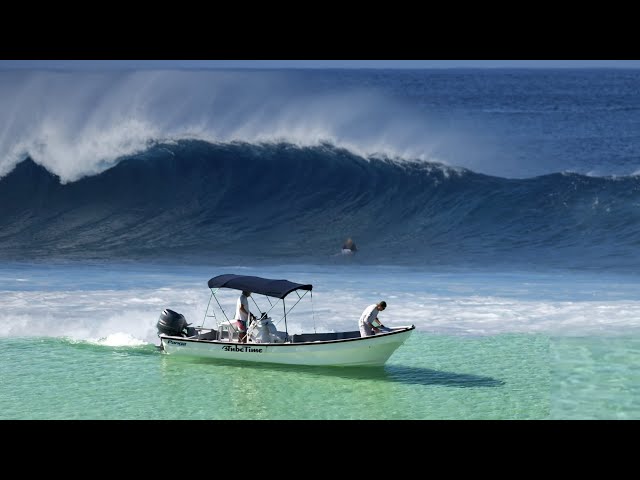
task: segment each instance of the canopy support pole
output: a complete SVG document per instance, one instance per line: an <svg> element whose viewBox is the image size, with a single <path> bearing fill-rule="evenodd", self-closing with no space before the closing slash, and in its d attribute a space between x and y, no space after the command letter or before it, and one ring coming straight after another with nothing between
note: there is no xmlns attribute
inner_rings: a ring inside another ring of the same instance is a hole
<svg viewBox="0 0 640 480"><path fill-rule="evenodd" d="M314 333L317 333L315 321L315 314L313 304L313 293L311 290L310 299L311 299L312 317L314 325Z"/></svg>
<svg viewBox="0 0 640 480"><path fill-rule="evenodd" d="M289 338L288 331L286 316L286 309L285 302L284 298L282 299L283 303L283 307L285 326L285 331L286 335L285 338L285 342L288 341L288 336Z"/></svg>
<svg viewBox="0 0 640 480"><path fill-rule="evenodd" d="M207 314L208 313L211 302L211 299L214 295L213 289L211 289L211 294L207 307L205 311L204 317L201 326L200 324L200 328L203 328L206 320ZM214 316L215 318L215 313Z"/></svg>

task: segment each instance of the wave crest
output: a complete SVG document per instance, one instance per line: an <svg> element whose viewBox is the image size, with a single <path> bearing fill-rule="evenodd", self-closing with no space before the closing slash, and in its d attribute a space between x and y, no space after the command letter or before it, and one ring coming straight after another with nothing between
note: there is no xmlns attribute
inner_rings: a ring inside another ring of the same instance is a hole
<svg viewBox="0 0 640 480"><path fill-rule="evenodd" d="M199 141L182 141L159 145L123 159L104 172L66 184L34 162L26 161L0 181L0 257L28 259L57 257L89 259L138 258L152 259L177 258L222 262L271 261L329 261L346 237L352 237L359 246L356 262L462 265L515 265L547 263L554 266L614 266L636 269L640 219L640 177L596 178L566 172L522 180L492 177L431 162L401 161L381 156L366 158L326 143L316 147L300 147L292 144L210 143Z"/></svg>

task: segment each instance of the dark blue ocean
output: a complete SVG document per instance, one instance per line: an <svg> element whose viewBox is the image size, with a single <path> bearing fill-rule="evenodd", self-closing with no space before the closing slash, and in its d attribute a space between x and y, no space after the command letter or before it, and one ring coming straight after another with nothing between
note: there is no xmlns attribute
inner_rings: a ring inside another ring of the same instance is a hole
<svg viewBox="0 0 640 480"><path fill-rule="evenodd" d="M347 70L128 70L106 71L0 71L0 305L5 313L0 328L3 378L13 378L15 389L0 395L0 418L545 418L640 418L638 367L640 313L640 70L621 69ZM233 367L178 364L157 353L155 323L162 308L170 307L199 323L208 303L207 279L223 273L244 273L314 284L315 308L290 324L300 330L354 328L364 306L384 298L389 305L382 318L388 325L416 324L415 334L380 371L345 373L286 370L292 388L282 384L282 371L264 379L262 367L246 367L244 384ZM264 409L243 416L221 399L219 407L172 409L176 382L186 381L192 371L208 378L194 395L209 399L218 384L238 392L237 405L261 393L270 398ZM381 396L388 408L370 415L359 409L366 399L347 388L355 381L372 401ZM356 255L342 256L339 248L348 236L358 244ZM134 379L154 385L154 399L133 387ZM324 409L310 408L307 395L323 392ZM119 395L125 395L130 409L117 408ZM96 385L106 367L114 377ZM304 392L297 403L289 398L294 390Z"/></svg>
<svg viewBox="0 0 640 480"><path fill-rule="evenodd" d="M0 78L3 126L0 143L0 258L6 261L65 259L235 262L249 258L258 262L329 263L345 238L352 237L359 247L358 263L501 268L570 269L633 272L639 267L640 197L640 70L418 70L302 70L298 71L4 72Z"/></svg>

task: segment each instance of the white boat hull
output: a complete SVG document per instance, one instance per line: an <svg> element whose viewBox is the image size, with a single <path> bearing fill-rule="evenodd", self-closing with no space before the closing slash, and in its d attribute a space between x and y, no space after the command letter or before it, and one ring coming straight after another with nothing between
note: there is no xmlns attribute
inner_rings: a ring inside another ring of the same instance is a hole
<svg viewBox="0 0 640 480"><path fill-rule="evenodd" d="M170 355L238 361L257 362L296 365L325 366L382 366L396 350L405 342L415 327L412 325L407 327L398 327L389 332L366 337L351 338L335 340L298 343L239 343L235 341L206 340L160 335L161 346L165 353Z"/></svg>

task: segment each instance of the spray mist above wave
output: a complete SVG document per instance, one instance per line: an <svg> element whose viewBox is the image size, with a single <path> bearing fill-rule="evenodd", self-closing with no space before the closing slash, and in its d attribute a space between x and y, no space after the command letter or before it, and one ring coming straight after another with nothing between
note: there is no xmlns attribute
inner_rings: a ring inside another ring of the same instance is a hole
<svg viewBox="0 0 640 480"><path fill-rule="evenodd" d="M373 89L336 89L320 85L310 86L294 75L275 71L257 72L214 71L62 72L38 71L3 72L0 81L0 177L6 175L20 162L28 157L58 176L64 183L97 174L112 166L121 158L141 152L158 143L187 139L203 140L214 143L240 141L252 143L287 142L301 146L311 146L329 142L365 157L372 154L411 159L434 159L435 147L445 139L444 134L404 103L386 98Z"/></svg>

